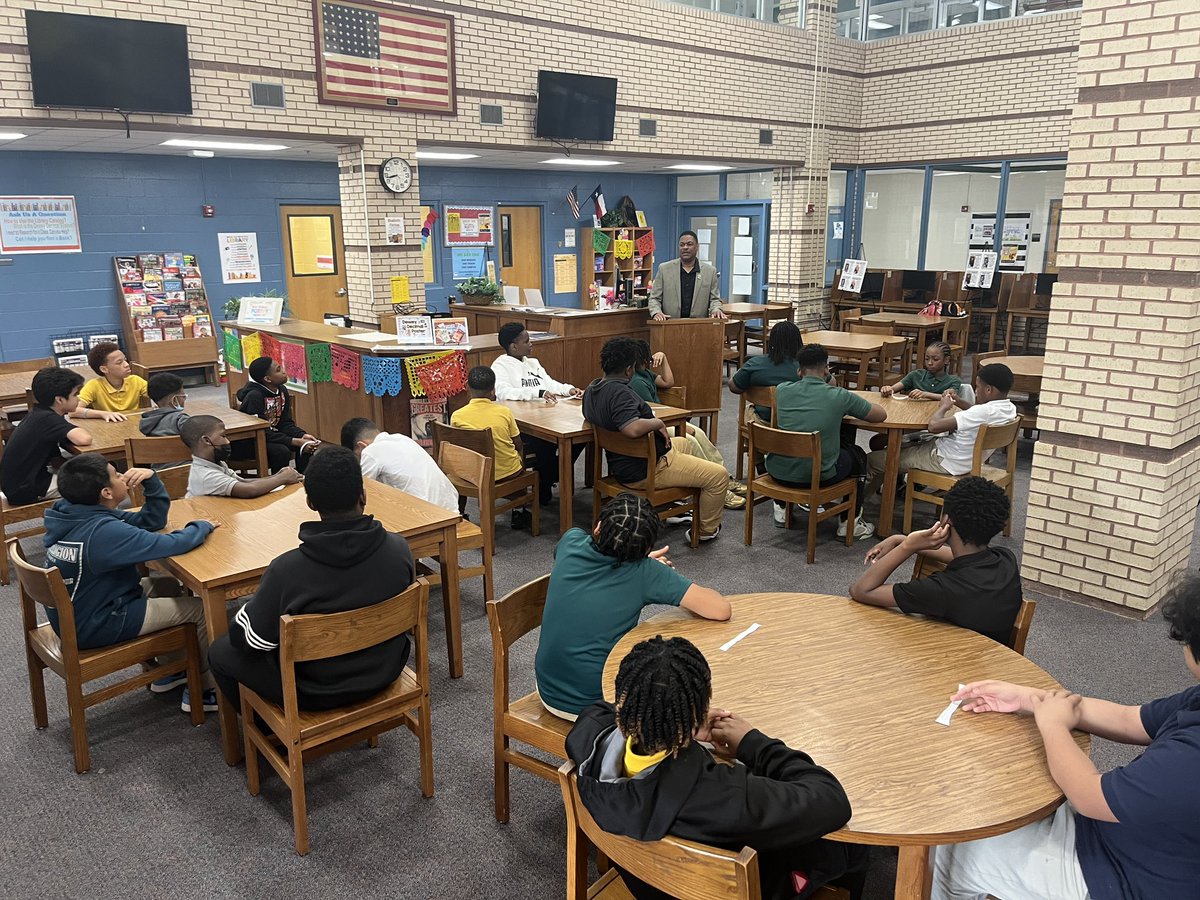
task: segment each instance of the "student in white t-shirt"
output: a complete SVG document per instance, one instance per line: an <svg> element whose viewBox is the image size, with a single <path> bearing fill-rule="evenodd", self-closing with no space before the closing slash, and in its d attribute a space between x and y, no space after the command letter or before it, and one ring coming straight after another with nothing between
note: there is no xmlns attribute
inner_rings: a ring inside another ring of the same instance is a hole
<svg viewBox="0 0 1200 900"><path fill-rule="evenodd" d="M359 459L363 476L403 491L452 512L460 512L458 492L427 451L406 435L381 432L375 423L367 418L357 417L349 420L342 426L340 440L341 445L353 451Z"/></svg>
<svg viewBox="0 0 1200 900"><path fill-rule="evenodd" d="M978 372L975 385L975 405L952 415L957 397L952 389L945 392L927 427L937 439L908 446L900 453L899 468L902 475L912 468L958 476L968 474L972 465L975 441L981 425L998 425L1010 423L1018 417L1016 407L1007 397L1013 383L1012 371L1006 366L998 363L984 366ZM879 488L886 462L886 449L869 453L870 473L866 490L869 497Z"/></svg>

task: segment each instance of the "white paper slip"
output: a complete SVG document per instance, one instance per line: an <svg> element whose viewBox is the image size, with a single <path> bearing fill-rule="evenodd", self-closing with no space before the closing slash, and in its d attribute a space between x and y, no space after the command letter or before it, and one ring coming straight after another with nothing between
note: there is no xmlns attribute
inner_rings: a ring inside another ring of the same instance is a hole
<svg viewBox="0 0 1200 900"><path fill-rule="evenodd" d="M754 623L739 634L725 643L720 648L721 651L727 651L741 640L760 628L760 623Z"/></svg>
<svg viewBox="0 0 1200 900"><path fill-rule="evenodd" d="M379 331L372 332L366 332L346 333L339 336L341 339L345 339L357 341L368 341L372 342L389 341L397 341L397 335L390 333Z"/></svg>
<svg viewBox="0 0 1200 900"><path fill-rule="evenodd" d="M953 700L948 705L937 718L936 722L941 725L945 726L949 726L951 722L951 718L958 709L962 702L961 700ZM960 683L958 687L961 692L966 686Z"/></svg>

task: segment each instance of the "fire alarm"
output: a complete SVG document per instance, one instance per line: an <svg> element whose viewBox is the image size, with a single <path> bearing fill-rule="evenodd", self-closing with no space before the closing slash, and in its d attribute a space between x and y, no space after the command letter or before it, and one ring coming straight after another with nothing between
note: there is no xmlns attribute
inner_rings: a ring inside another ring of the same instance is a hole
<svg viewBox="0 0 1200 900"><path fill-rule="evenodd" d="M816 205L813 203L807 203L807 214L811 214L815 213Z"/></svg>
<svg viewBox="0 0 1200 900"><path fill-rule="evenodd" d="M202 216L206 218L210 218L214 217L215 213L215 208L211 205L205 204L201 206L202 212Z"/></svg>

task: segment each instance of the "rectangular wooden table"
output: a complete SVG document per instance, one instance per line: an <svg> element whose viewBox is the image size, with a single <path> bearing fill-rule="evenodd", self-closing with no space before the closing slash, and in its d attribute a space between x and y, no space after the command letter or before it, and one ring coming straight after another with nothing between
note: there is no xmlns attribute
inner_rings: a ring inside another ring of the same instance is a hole
<svg viewBox="0 0 1200 900"><path fill-rule="evenodd" d="M307 506L302 485L291 485L258 498L246 499L207 496L172 502L166 530L175 530L196 519L209 519L221 523L204 544L188 553L159 561L155 565L172 575L203 601L210 642L228 631L226 602L253 593L269 564L278 556L299 546L298 533L301 523L318 520L317 514ZM461 516L373 480L366 480L367 511L391 531L402 534L409 542L414 557L437 555L440 562L450 674L456 679L463 674L457 530ZM232 766L241 758L236 709L219 696L221 738L226 762Z"/></svg>
<svg viewBox="0 0 1200 900"><path fill-rule="evenodd" d="M910 331L915 334L914 365L922 365L929 331L944 332L945 325L953 319L947 317L922 315L915 313L883 311L862 316L861 321L865 323L879 323L892 322L897 331Z"/></svg>
<svg viewBox="0 0 1200 900"><path fill-rule="evenodd" d="M210 415L221 419L225 423L227 436L232 440L251 438L255 441L257 466L260 474L265 475L269 470L267 458L265 434L269 424L266 420L240 412L215 401L199 401L186 404L186 412L191 416ZM87 452L99 452L111 461L123 461L125 454L125 438L143 436L139 429L140 418L143 411L129 415L125 422L107 422L95 419L71 420L92 435L93 443Z"/></svg>
<svg viewBox="0 0 1200 900"><path fill-rule="evenodd" d="M721 308L728 318L741 321L744 325L750 321L761 319L763 323L762 333L764 347L773 322L790 319L792 312L791 304L773 303L762 304L743 302L737 303L724 303ZM746 330L744 326L740 331L738 346L740 363L744 364L747 357L747 345Z"/></svg>
<svg viewBox="0 0 1200 900"><path fill-rule="evenodd" d="M593 441L591 426L583 417L582 400L566 399L550 405L542 401L500 401L511 410L522 432L557 444L559 463L559 503L560 535L573 526L574 468L572 449L575 444L590 445ZM657 404L651 404L656 416L668 424L682 428L691 414L689 410Z"/></svg>
<svg viewBox="0 0 1200 900"><path fill-rule="evenodd" d="M0 373L0 406L15 405L26 403L27 391L31 388L32 380L38 370L32 369L4 373ZM80 375L86 380L94 378L95 374L90 369L84 368L71 368L70 370Z"/></svg>
<svg viewBox="0 0 1200 900"><path fill-rule="evenodd" d="M859 370L855 384L861 387L865 382L869 361L878 356L885 342L896 339L887 335L873 334L862 334L825 330L803 332L803 343L808 344L820 344L833 356L843 361L857 363Z"/></svg>

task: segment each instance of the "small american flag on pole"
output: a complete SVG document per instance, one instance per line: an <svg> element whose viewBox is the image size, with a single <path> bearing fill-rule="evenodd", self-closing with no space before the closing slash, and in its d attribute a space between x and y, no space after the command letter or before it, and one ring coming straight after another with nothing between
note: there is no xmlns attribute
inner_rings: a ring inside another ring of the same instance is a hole
<svg viewBox="0 0 1200 900"><path fill-rule="evenodd" d="M577 184L569 190L566 195L566 202L570 209L574 218L579 219L581 210L578 195Z"/></svg>
<svg viewBox="0 0 1200 900"><path fill-rule="evenodd" d="M453 21L451 17L365 2L327 2L315 0L316 41L320 98L321 102L453 114L455 110L453 45Z"/></svg>

